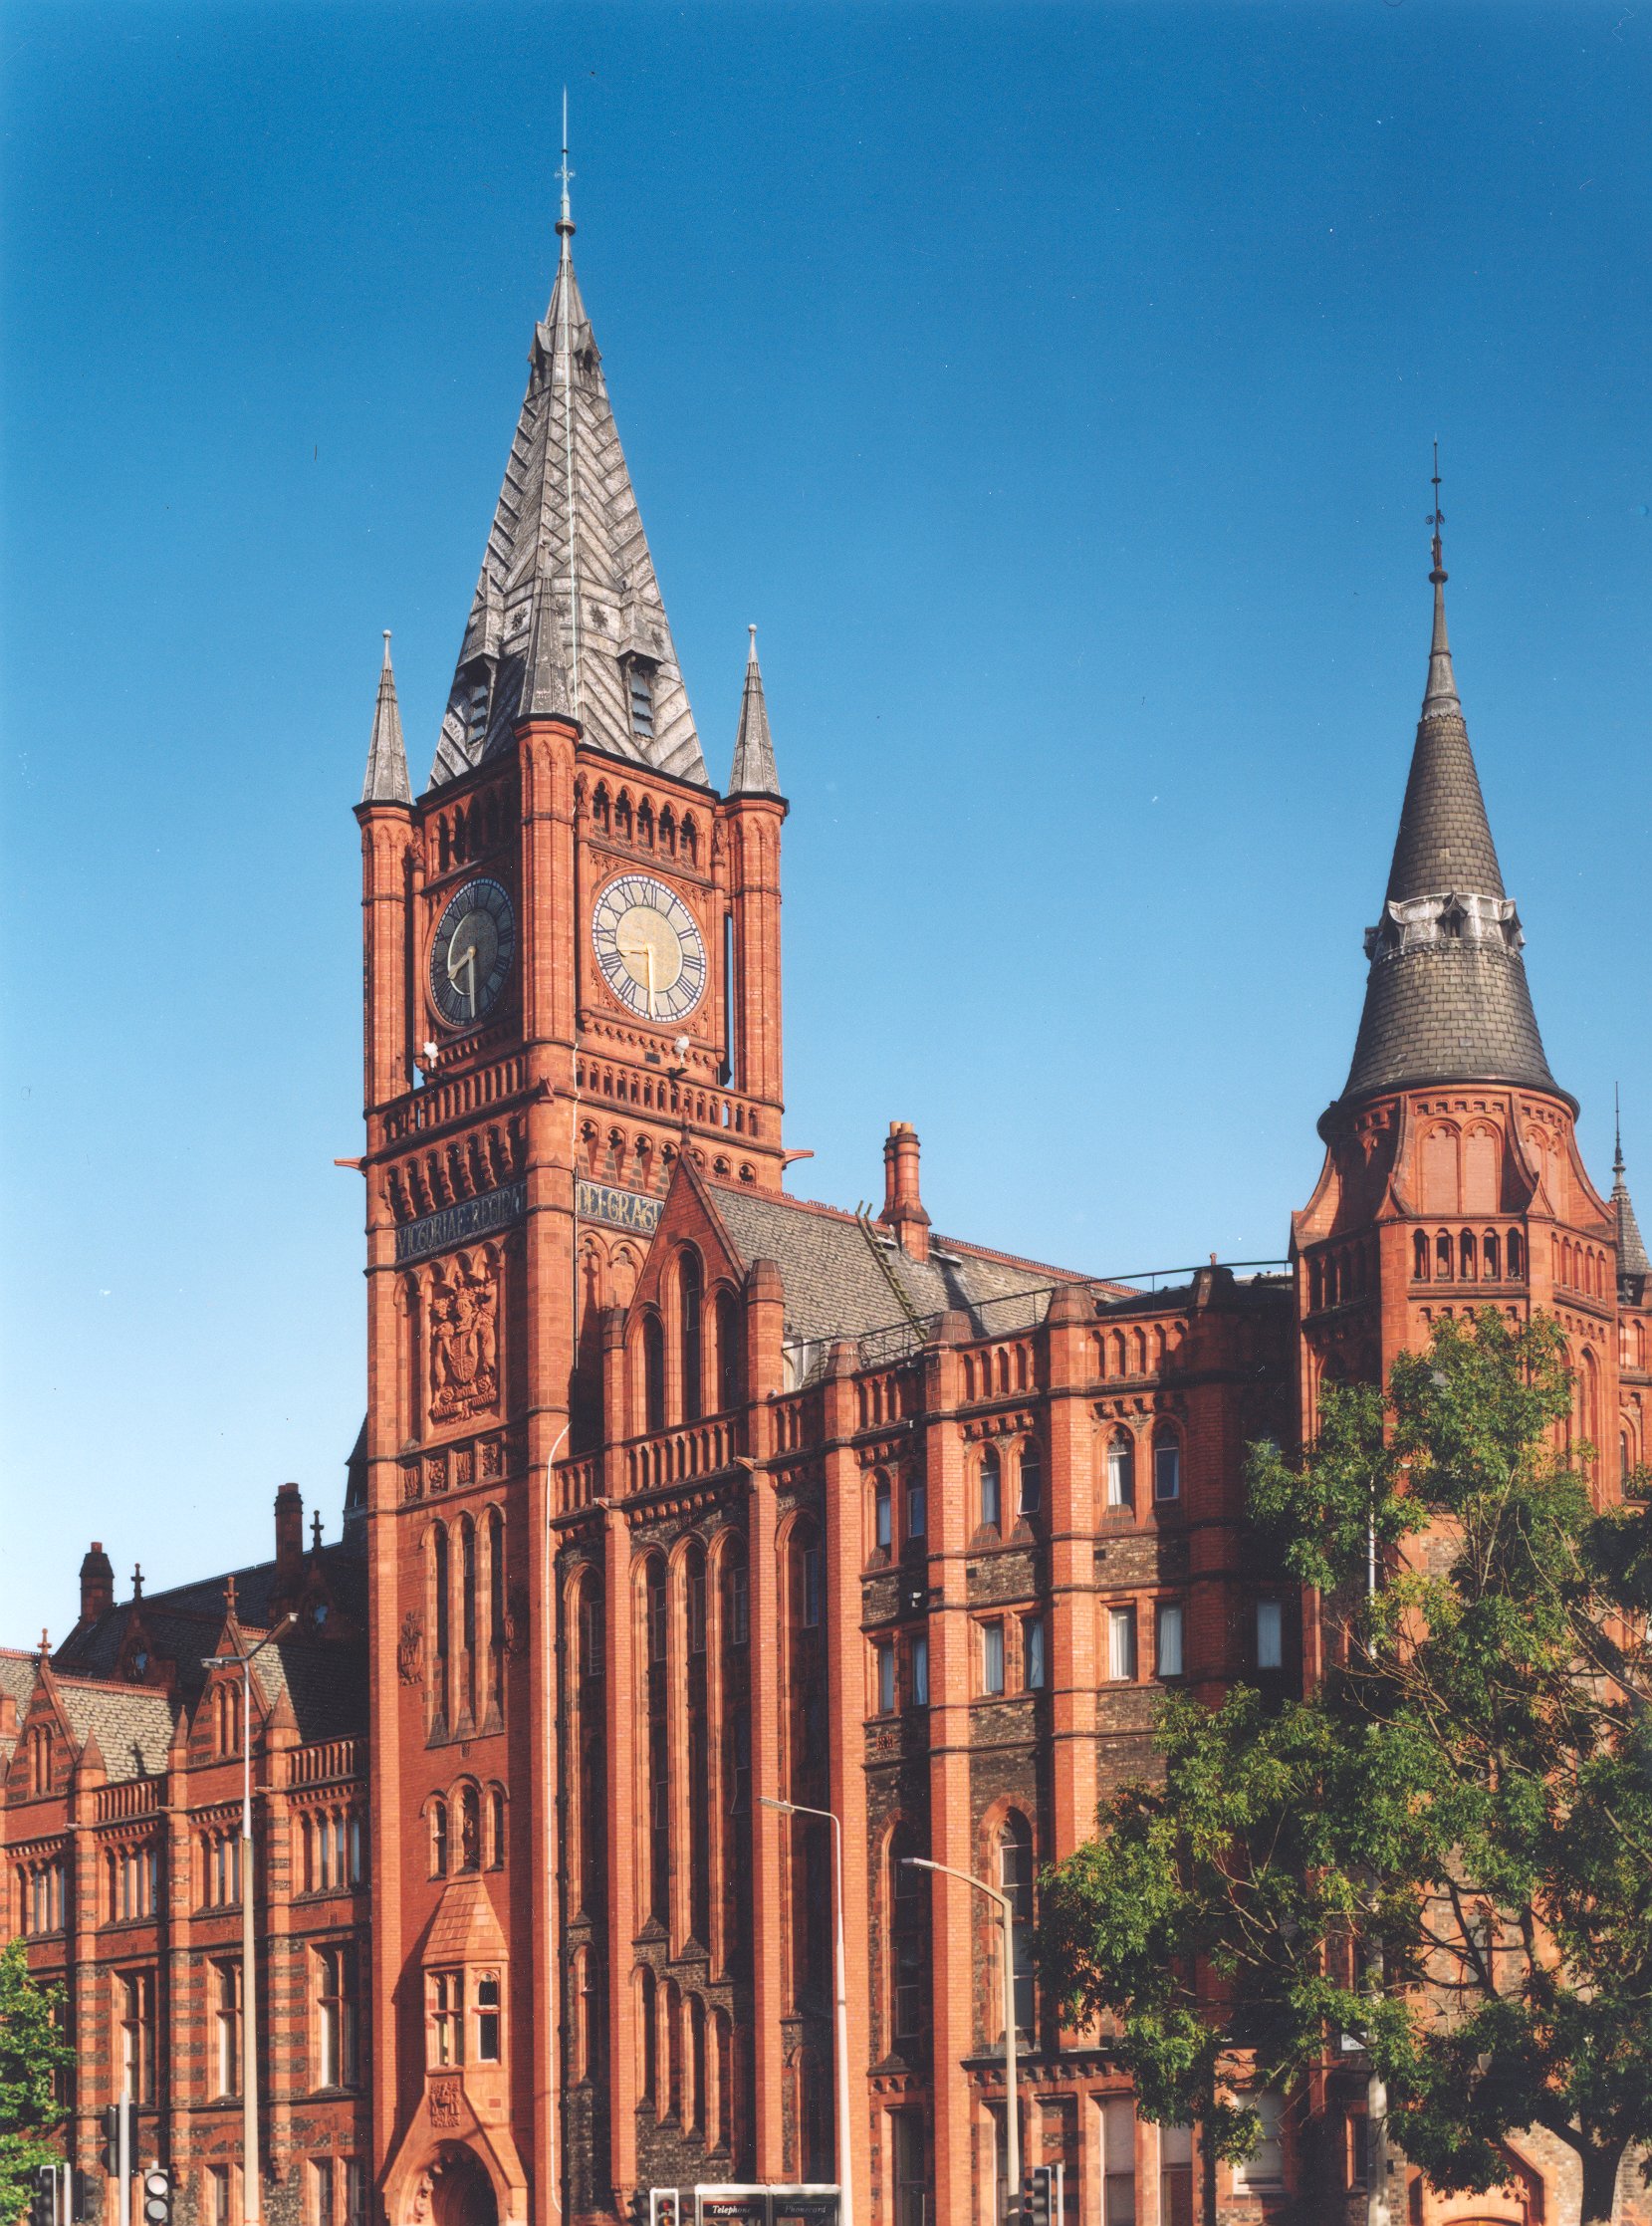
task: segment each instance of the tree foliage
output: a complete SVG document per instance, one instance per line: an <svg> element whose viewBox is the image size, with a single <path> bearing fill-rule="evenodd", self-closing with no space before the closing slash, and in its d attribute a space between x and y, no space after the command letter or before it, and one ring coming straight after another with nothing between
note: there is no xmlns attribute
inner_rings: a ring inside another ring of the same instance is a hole
<svg viewBox="0 0 1652 2226"><path fill-rule="evenodd" d="M0 2222L7 2226L27 2212L38 2166L61 2161L46 2137L57 2130L67 2113L55 2098L55 2080L73 2062L73 2052L63 2043L53 2018L63 1990L38 1986L30 1976L24 1939L15 1936L0 1952Z"/></svg>
<svg viewBox="0 0 1652 2226"><path fill-rule="evenodd" d="M1240 1685L1214 1710L1173 1694L1159 1711L1163 1782L1124 1789L1101 1815L1099 1836L1046 1875L1041 1944L1044 1971L1077 2023L1110 2012L1145 2114L1162 2122L1200 2117L1225 2155L1245 2155L1258 2134L1247 2093L1287 2085L1352 2040L1387 2081L1393 2137L1439 2187L1481 2191L1509 2178L1505 2138L1539 2123L1578 2153L1586 2221L1609 2220L1622 2155L1652 2137L1652 1523L1646 1474L1629 1479L1623 1505L1597 1511L1588 1484L1593 1448L1563 1448L1571 1392L1558 1327L1544 1318L1515 1329L1489 1310L1472 1325L1442 1324L1427 1351L1397 1360L1387 1388L1326 1386L1317 1441L1295 1462L1272 1444L1252 1449L1247 1486L1263 1552L1317 1596L1329 1666L1317 1691L1280 1706Z"/></svg>

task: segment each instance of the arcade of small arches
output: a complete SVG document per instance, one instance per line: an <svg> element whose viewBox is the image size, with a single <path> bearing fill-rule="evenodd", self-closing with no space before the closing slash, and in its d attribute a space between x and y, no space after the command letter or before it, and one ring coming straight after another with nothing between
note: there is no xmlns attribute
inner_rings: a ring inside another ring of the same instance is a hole
<svg viewBox="0 0 1652 2226"><path fill-rule="evenodd" d="M668 801L656 806L648 794L640 791L634 799L630 788L622 786L612 793L604 780L589 792L589 814L593 829L616 842L627 844L642 852L699 866L702 834L693 812L687 811L679 818ZM576 786L577 812L587 809L587 789L583 778Z"/></svg>
<svg viewBox="0 0 1652 2226"><path fill-rule="evenodd" d="M515 805L496 783L473 797L468 806L462 803L438 813L425 838L434 854L428 865L437 878L498 849L503 839L515 833Z"/></svg>
<svg viewBox="0 0 1652 2226"><path fill-rule="evenodd" d="M1477 1231L1471 1228L1426 1230L1419 1229L1412 1232L1412 1282L1417 1283L1523 1283L1527 1276L1526 1243L1520 1228L1510 1227L1503 1231L1493 1228Z"/></svg>
<svg viewBox="0 0 1652 2226"><path fill-rule="evenodd" d="M434 1878L506 1867L508 1844L508 1798L504 1786L465 1776L444 1791L428 1797L420 1812L426 1828L429 1875Z"/></svg>

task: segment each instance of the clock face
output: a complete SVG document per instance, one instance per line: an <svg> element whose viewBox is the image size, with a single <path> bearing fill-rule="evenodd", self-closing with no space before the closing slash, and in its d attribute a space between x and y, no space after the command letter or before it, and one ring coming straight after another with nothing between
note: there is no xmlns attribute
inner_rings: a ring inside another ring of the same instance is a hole
<svg viewBox="0 0 1652 2226"><path fill-rule="evenodd" d="M430 994L435 1011L448 1027L463 1029L483 1019L496 1003L508 977L514 954L516 935L512 905L506 890L493 879L477 878L461 887L447 904L436 931L430 956Z"/></svg>
<svg viewBox="0 0 1652 2226"><path fill-rule="evenodd" d="M625 873L608 882L597 897L592 916L593 945L602 976L617 998L634 1014L645 1020L676 1021L692 1011L703 995L707 976L703 938L686 904L668 885L650 876Z"/></svg>

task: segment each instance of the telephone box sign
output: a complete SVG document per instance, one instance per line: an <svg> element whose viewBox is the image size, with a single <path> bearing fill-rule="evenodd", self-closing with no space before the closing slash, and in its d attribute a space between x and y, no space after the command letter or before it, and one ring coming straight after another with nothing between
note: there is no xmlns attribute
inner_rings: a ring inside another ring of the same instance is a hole
<svg viewBox="0 0 1652 2226"><path fill-rule="evenodd" d="M839 2188L819 2184L795 2186L701 2185L695 2187L694 2226L838 2226L840 2215Z"/></svg>

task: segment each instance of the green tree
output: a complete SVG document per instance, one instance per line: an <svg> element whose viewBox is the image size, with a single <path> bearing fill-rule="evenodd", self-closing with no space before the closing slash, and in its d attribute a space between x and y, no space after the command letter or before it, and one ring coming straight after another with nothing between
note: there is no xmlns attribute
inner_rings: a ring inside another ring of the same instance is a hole
<svg viewBox="0 0 1652 2226"><path fill-rule="evenodd" d="M73 2062L73 2052L62 2040L53 2018L62 1997L62 1988L38 1986L29 1974L25 1942L16 1936L0 1952L0 2226L7 2226L27 2213L38 2167L62 2160L46 2138L60 2127L67 2112L54 2094L55 2081Z"/></svg>
<svg viewBox="0 0 1652 2226"><path fill-rule="evenodd" d="M1481 2191L1508 2178L1504 2138L1539 2123L1578 2154L1584 2226L1608 2226L1625 2150L1652 2141L1652 1525L1646 1473L1629 1479L1624 1506L1597 1512L1586 1482L1591 1447L1559 1453L1571 1392L1558 1327L1544 1318L1516 1329L1488 1310L1471 1326L1443 1324L1426 1352L1397 1360L1387 1389L1327 1387L1316 1442L1296 1462L1270 1444L1252 1449L1250 1507L1267 1554L1302 1583L1324 1623L1328 1669L1318 1691L1281 1706L1240 1685L1215 1710L1173 1695L1159 1712L1163 1781L1123 1789L1101 1815L1099 1836L1046 1874L1040 1946L1044 1974L1076 2022L1110 2012L1147 2117L1206 2124L1212 2151L1242 2158L1258 2137L1254 2091L1290 2085L1351 2037L1387 2083L1393 2137L1439 2187Z"/></svg>

